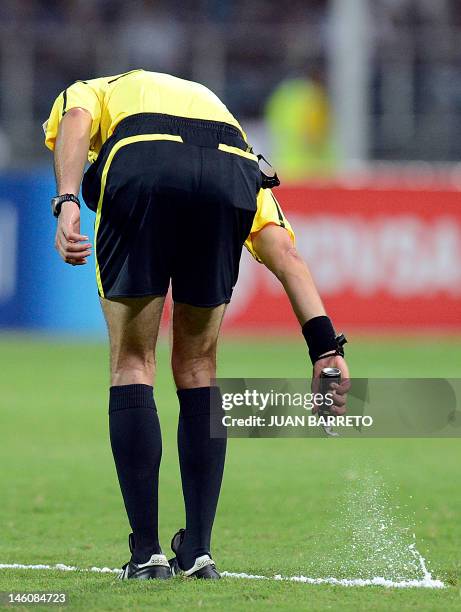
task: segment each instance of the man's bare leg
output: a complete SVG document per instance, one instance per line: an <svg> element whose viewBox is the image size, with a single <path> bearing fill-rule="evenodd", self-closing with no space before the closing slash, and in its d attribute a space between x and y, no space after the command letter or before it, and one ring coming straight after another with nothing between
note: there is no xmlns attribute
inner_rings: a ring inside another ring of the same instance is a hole
<svg viewBox="0 0 461 612"><path fill-rule="evenodd" d="M210 380L216 376L216 358L218 337L226 306L222 305L214 308L201 308L175 302L173 310L173 325L172 368L175 384L178 389L184 389L210 386Z"/></svg>
<svg viewBox="0 0 461 612"><path fill-rule="evenodd" d="M109 419L111 444L120 485L128 517L134 536L134 548L131 560L137 564L147 563L152 555L161 553L158 537L158 475L162 451L160 427L153 395L153 380L155 372L155 349L164 301L164 297L122 299L100 299L109 331L111 360L111 377L112 385L110 390ZM153 567L149 577L168 577L170 573L168 567Z"/></svg>
<svg viewBox="0 0 461 612"><path fill-rule="evenodd" d="M173 334L172 367L180 405L180 412L178 430L178 449L186 516L186 531L183 537L177 537L178 546L175 551L181 569L186 570L192 569L198 558L203 557L202 562L207 562L205 555L210 556L211 533L220 491L225 461L226 439L210 438L210 403L211 381L216 375L216 356L218 335L225 309L225 304L214 308L201 308L175 303L173 315ZM207 578L219 578L212 565L198 571L208 571Z"/></svg>
<svg viewBox="0 0 461 612"><path fill-rule="evenodd" d="M156 297L117 299L112 300L103 298L100 299L108 329L110 342L111 382L113 386L133 384L141 384L152 385L155 372L155 350L165 298L165 296Z"/></svg>

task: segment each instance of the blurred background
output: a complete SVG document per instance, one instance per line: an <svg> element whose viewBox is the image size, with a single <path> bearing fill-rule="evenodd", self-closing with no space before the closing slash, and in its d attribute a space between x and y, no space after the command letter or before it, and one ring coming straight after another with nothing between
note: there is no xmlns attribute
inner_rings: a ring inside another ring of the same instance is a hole
<svg viewBox="0 0 461 612"><path fill-rule="evenodd" d="M461 4L456 0L295 0L285 3L273 0L131 0L3 0L0 5L0 327L98 333L103 330L92 269L71 269L61 263L53 249L54 224L49 212L49 200L54 194L50 152L44 148L41 127L57 95L75 80L120 73L135 68L165 72L204 83L219 95L244 126L255 149L273 161L283 184L275 193L297 232L299 250L310 263L328 308L338 325L375 330L458 330L461 326L461 273L456 262L461 254L461 209L459 204L461 137ZM245 255L238 289L226 323L229 330L289 332L298 329L278 282ZM91 232L93 217L84 212L84 232Z"/></svg>
<svg viewBox="0 0 461 612"><path fill-rule="evenodd" d="M273 162L283 183L274 192L296 232L298 249L309 264L336 329L348 334L347 357L353 378L459 378L461 356L461 0L0 0L0 433L0 489L0 563L60 563L117 567L126 557L126 523L107 438L108 349L97 296L93 261L83 268L64 265L54 249L55 222L50 213L50 199L55 193L51 153L44 147L42 127L56 96L75 80L117 74L135 68L169 72L204 83L217 93L242 123L254 148ZM357 440L231 440L213 546L221 569L262 574L332 576L324 554L334 556L341 576L356 578L339 545L338 525L351 535L356 521L341 515L339 501L346 490L366 481L368 471L387 482L397 505L412 518L401 524L417 535L418 548L439 577L457 586L436 594L427 589L401 589L369 592L369 605L354 592L300 591L294 584L262 596L265 580L224 592L223 607L262 607L281 601L279 609L306 609L307 596L312 608L331 609L334 596L343 609L396 609L445 609L459 605L460 545L459 440L410 439ZM310 363L300 329L278 281L244 251L239 281L226 320L218 365L221 378L304 378L310 374ZM163 455L160 504L161 536L164 547L183 520L176 447L177 399L168 365L169 351L166 333L159 344L155 397L162 423ZM152 609L152 596L145 591L146 606L102 575L77 575L16 571L0 573L0 590L61 592L64 584L79 609ZM376 559L383 561L382 539L369 539L368 522L377 526L373 491L360 486L354 503ZM202 607L203 593L180 590L178 601ZM91 236L95 216L82 206L82 231ZM367 559L367 572L388 577ZM459 423L453 418L453 434L459 436ZM165 607L177 601L169 592ZM213 607L221 609L217 593Z"/></svg>

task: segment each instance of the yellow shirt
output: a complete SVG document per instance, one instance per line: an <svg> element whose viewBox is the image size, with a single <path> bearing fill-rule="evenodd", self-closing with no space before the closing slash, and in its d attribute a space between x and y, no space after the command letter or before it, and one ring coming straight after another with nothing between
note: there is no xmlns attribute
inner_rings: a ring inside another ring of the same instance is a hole
<svg viewBox="0 0 461 612"><path fill-rule="evenodd" d="M294 246L295 244L295 235L291 225L287 218L286 218L280 205L273 193L271 189L260 189L257 198L257 211L254 218L250 234L244 244L247 249L258 262L262 262L253 244L253 236L268 225L273 224L285 228L289 235Z"/></svg>
<svg viewBox="0 0 461 612"><path fill-rule="evenodd" d="M49 117L44 126L46 146L53 151L61 119L69 109L77 107L84 108L91 114L92 122L88 158L91 162L95 160L103 144L112 134L118 123L128 116L144 112L152 112L190 118L213 120L227 123L236 127L241 131L243 138L247 141L246 135L238 122L219 98L203 85L178 78L168 74L149 72L140 69L119 75L76 82L59 94L54 103ZM260 261L252 243L252 236L268 224L274 224L286 228L294 243L294 233L279 204L270 189L261 189L257 197L257 211L251 231L245 245L253 256Z"/></svg>
<svg viewBox="0 0 461 612"><path fill-rule="evenodd" d="M246 136L238 122L219 98L204 85L175 77L169 74L150 72L139 69L124 74L76 82L59 94L53 105L50 115L44 126L46 146L53 151L61 119L69 109L77 107L83 108L91 114L92 120L90 148L88 156L89 161L95 160L103 144L112 134L118 123L130 115L146 112L159 113L189 118L204 119L225 122L238 128L246 141Z"/></svg>

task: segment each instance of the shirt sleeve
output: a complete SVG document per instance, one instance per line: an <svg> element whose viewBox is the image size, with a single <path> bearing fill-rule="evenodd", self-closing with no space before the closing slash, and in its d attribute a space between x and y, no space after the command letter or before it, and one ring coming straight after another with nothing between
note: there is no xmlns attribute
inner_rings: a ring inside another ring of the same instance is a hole
<svg viewBox="0 0 461 612"><path fill-rule="evenodd" d="M294 246L295 244L295 235L291 225L287 218L286 218L278 201L274 195L271 189L263 189L261 188L257 196L257 210L253 222L250 234L244 244L247 249L258 262L262 263L255 249L253 242L253 236L260 231L267 225L272 224L279 226L287 230Z"/></svg>
<svg viewBox="0 0 461 612"><path fill-rule="evenodd" d="M92 122L90 139L93 140L99 131L101 115L101 102L97 92L92 86L82 81L75 83L59 94L52 107L48 120L42 125L45 133L45 144L50 150L54 150L55 144L60 122L67 111L73 108L79 107L88 111L92 118Z"/></svg>

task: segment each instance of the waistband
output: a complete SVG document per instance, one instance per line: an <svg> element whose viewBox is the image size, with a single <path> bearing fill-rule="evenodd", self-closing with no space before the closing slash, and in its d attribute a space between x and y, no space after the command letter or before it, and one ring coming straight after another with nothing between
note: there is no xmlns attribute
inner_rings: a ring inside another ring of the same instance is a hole
<svg viewBox="0 0 461 612"><path fill-rule="evenodd" d="M228 145L249 152L251 148L245 140L241 132L236 126L223 122L203 119L189 118L157 113L138 113L125 118L117 125L111 138L116 140L130 136L145 134L167 134L181 136L183 142L196 145L215 148L219 144Z"/></svg>
<svg viewBox="0 0 461 612"><path fill-rule="evenodd" d="M102 177L106 163L110 156L113 149L127 144L124 139L130 141L132 136L139 136L136 141L149 140L148 136L152 134L161 136L157 140L162 140L161 135L179 136L182 143L213 148L248 159L253 163L258 164L258 159L237 127L226 123L210 120L188 118L156 113L138 113L124 118L115 128L113 133L103 145L96 160L86 171L82 183L82 192L84 200L90 209L95 210L98 202Z"/></svg>

